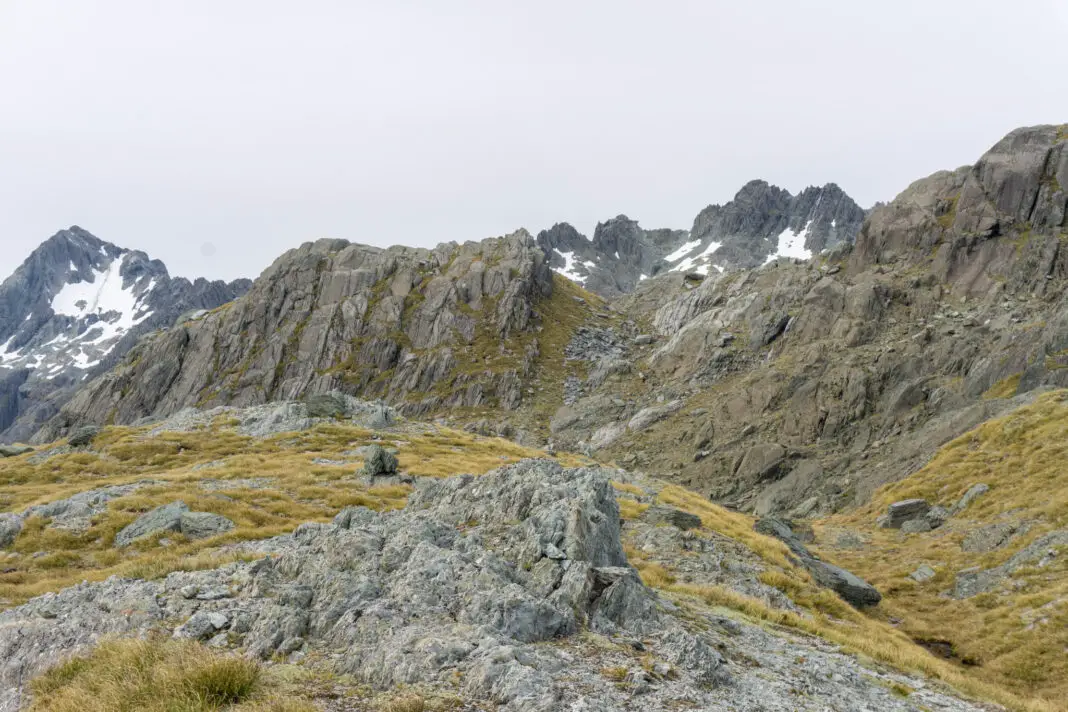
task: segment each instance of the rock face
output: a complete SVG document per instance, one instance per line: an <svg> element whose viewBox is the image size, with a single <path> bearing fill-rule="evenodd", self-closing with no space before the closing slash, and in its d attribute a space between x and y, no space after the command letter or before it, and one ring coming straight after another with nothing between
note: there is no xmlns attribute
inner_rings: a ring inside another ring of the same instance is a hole
<svg viewBox="0 0 1068 712"><path fill-rule="evenodd" d="M247 279L229 283L171 278L164 265L140 252L123 249L99 239L79 227L73 227L48 238L0 287L0 442L29 439L41 424L52 417L82 384L113 366L146 333L171 326L182 312L215 308L242 294L250 285Z"/></svg>
<svg viewBox="0 0 1068 712"><path fill-rule="evenodd" d="M865 212L835 184L807 188L796 196L758 179L745 185L729 204L708 206L698 214L690 231L665 229L647 230L623 214L597 225L592 241L564 222L538 234L538 241L554 270L602 296L611 297L633 292L642 281L653 276L671 273L707 276L710 272L759 266L779 257L808 258L828 248L852 243L865 217Z"/></svg>
<svg viewBox="0 0 1068 712"><path fill-rule="evenodd" d="M244 406L340 391L403 404L409 414L459 406L515 409L523 399L523 381L530 378L538 350L539 305L552 295L552 274L540 249L524 230L511 236L460 245L451 242L432 250L395 247L386 250L333 240L309 243L282 256L258 278L249 293L222 309L200 316L142 341L117 368L87 385L36 438L47 440L61 435L74 425L111 418L119 424L148 416L168 416L186 407L224 405Z"/></svg>
<svg viewBox="0 0 1068 712"><path fill-rule="evenodd" d="M414 684L444 688L477 705L516 710L598 709L619 712L639 704L649 710L678 709L679 699L702 709L910 709L918 705L955 712L973 712L975 706L905 677L869 667L822 644L709 614L681 611L645 587L627 564L620 537L620 518L607 470L563 469L552 461L525 461L480 477L463 476L435 482L416 492L406 509L384 514L357 507L342 511L333 524L306 524L290 535L259 544L274 555L213 570L173 573L162 581L111 580L76 586L0 613L0 712L13 712L24 704L23 685L44 668L108 635L135 636L153 630L222 647L238 645L251 655L263 657L312 654L337 671L381 691ZM918 689L906 701L889 690L893 681ZM619 685L602 671L623 668L633 684ZM677 531L652 526L650 533Z"/></svg>

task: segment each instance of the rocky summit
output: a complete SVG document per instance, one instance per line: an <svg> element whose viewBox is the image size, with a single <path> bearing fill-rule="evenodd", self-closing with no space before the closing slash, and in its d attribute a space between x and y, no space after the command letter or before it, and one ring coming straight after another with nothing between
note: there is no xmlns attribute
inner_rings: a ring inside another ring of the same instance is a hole
<svg viewBox="0 0 1068 712"><path fill-rule="evenodd" d="M589 240L568 224L435 248L373 247L333 239L307 243L282 255L250 285L173 281L159 264L71 228L46 242L0 289L0 414L10 443L0 452L0 709L80 710L88 699L128 699L137 680L203 700L220 692L199 687L228 670L221 709L306 710L799 710L1065 710L1068 677L1068 124L1015 129L968 166L922 177L890 201L865 211L834 183L793 194L760 180L747 183L730 202L702 209L689 230L648 229L624 214L602 222Z"/></svg>
<svg viewBox="0 0 1068 712"><path fill-rule="evenodd" d="M183 313L210 310L234 299L248 289L250 282L241 279L231 284L170 277L164 264L141 253L116 247L75 226L48 239L0 286L0 443L27 439L62 406L78 388L95 375L107 371L146 333L172 325Z"/></svg>

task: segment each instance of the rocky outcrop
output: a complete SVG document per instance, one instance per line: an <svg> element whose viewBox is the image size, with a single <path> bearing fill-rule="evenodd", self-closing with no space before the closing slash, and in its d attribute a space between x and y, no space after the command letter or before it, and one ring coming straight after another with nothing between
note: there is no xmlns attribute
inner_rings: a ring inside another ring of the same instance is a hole
<svg viewBox="0 0 1068 712"><path fill-rule="evenodd" d="M953 598L964 599L1011 584L1011 576L1025 567L1045 568L1059 559L1064 549L1068 547L1068 530L1055 530L1038 537L1033 542L1016 553L1001 565L988 569L962 571L957 574L952 592Z"/></svg>
<svg viewBox="0 0 1068 712"><path fill-rule="evenodd" d="M395 247L387 250L332 240L309 243L282 256L258 278L248 294L223 308L190 320L142 341L117 368L87 385L37 437L38 441L55 438L79 423L111 421L124 424L146 416L167 416L189 406L249 405L338 391L400 403L411 414L458 406L515 409L522 400L524 379L530 379L538 350L539 306L552 295L552 275L541 251L526 232L464 245L449 243L432 250Z"/></svg>
<svg viewBox="0 0 1068 712"><path fill-rule="evenodd" d="M1047 278L1068 276L1068 257L1060 247L1062 237L1068 230L1068 139L1063 126L1039 126L1017 129L993 146L975 165L952 172L940 172L915 183L891 203L874 211L858 237L851 265L855 269L902 260L912 263L930 263L931 271L958 295L981 297L997 293L1047 292Z"/></svg>
<svg viewBox="0 0 1068 712"><path fill-rule="evenodd" d="M475 707L491 706L508 710L600 709L615 712L640 705L649 710L677 709L680 700L703 709L740 708L907 710L919 705L955 712L973 712L979 708L931 685L872 666L810 639L687 606L685 611L646 588L623 556L619 512L607 470L570 469L539 459L504 468L482 477L461 476L435 482L416 492L405 510L379 514L360 507L345 509L332 524L305 524L291 534L252 546L272 555L211 570L173 573L160 582L118 579L82 584L0 613L0 712L11 712L24 706L27 681L56 661L88 648L105 636L137 636L153 631L298 664L314 659L331 671L380 691L410 685L447 690ZM896 682L916 691L906 701L890 689ZM671 528L649 527L649 534L687 534Z"/></svg>
<svg viewBox="0 0 1068 712"><path fill-rule="evenodd" d="M367 477L386 477L397 474L398 463L395 455L378 445L372 445L368 447L364 457L364 464L361 470L360 474Z"/></svg>
<svg viewBox="0 0 1068 712"><path fill-rule="evenodd" d="M0 287L0 441L26 440L88 380L115 365L145 333L171 326L184 311L214 309L244 293L251 284L247 279L229 283L171 278L163 264L140 252L127 250L103 241L75 226L44 241Z"/></svg>

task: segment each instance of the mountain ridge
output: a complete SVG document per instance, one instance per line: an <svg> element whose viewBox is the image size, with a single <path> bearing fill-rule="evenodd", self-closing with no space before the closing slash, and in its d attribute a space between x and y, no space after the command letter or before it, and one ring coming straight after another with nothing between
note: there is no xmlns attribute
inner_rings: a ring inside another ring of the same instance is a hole
<svg viewBox="0 0 1068 712"><path fill-rule="evenodd" d="M853 242L868 212L861 208L835 183L807 187L796 195L758 178L745 184L730 202L707 206L698 213L690 230L668 229L645 229L624 214L597 224L592 238L587 238L566 222L540 232L537 238L554 270L594 292L610 298L633 292L641 281L661 274L680 273L706 277L710 272L758 267L778 258L808 259L826 249Z"/></svg>

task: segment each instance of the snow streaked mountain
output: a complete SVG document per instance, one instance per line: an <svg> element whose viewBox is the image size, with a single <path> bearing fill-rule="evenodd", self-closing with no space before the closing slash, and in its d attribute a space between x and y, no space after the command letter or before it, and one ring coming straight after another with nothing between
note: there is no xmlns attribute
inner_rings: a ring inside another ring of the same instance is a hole
<svg viewBox="0 0 1068 712"><path fill-rule="evenodd" d="M74 226L53 236L40 245L0 287L0 441L28 438L39 423L52 415L82 382L114 363L147 331L169 327L180 314L191 309L214 308L242 294L250 285L246 279L231 284L171 278L162 262L148 258L144 253L120 248Z"/></svg>
<svg viewBox="0 0 1068 712"><path fill-rule="evenodd" d="M707 275L710 268L723 269L757 267L780 258L809 259L820 252L839 244L853 242L866 216L866 212L835 184L807 188L796 195L761 180L755 180L745 184L732 201L722 205L710 205L699 213L690 232L689 243L694 246L669 267L669 271L693 271Z"/></svg>
<svg viewBox="0 0 1068 712"><path fill-rule="evenodd" d="M809 259L823 250L842 243L853 243L867 213L835 184L808 188L795 196L762 180L748 182L728 204L708 206L697 215L691 230L644 230L637 222L622 215L599 224L591 241L565 222L540 233L537 238L554 271L608 298L633 291L639 282L650 277L671 272L704 276L733 269L758 267L780 258Z"/></svg>

